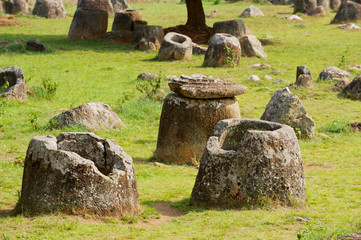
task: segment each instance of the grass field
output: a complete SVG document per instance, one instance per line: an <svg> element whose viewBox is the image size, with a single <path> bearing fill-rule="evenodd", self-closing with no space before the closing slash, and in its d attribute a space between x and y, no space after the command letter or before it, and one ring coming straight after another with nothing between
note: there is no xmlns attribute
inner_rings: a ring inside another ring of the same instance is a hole
<svg viewBox="0 0 361 240"><path fill-rule="evenodd" d="M274 91L295 81L296 65L309 66L314 80L326 66L340 66L345 68L347 64L361 64L361 32L336 29L338 25L330 25L334 12L318 17L301 16L304 22L291 22L280 18L292 14L292 7L262 5L249 2L222 3L204 2L205 12L219 11L219 17L207 19L207 25L212 26L214 22L239 18L242 11L251 4L260 8L267 16L243 20L246 26L260 39L265 39L266 35L272 35L271 44L264 46L269 58L242 58L239 65L234 68L202 68L203 56L193 56L192 60L183 62L176 61L168 62L154 60L158 52L144 52L131 50L131 45L118 45L98 40L67 42L66 37L75 9L74 5L66 5L67 15L65 19L55 20L29 16L16 15L11 26L0 26L0 42L9 42L10 46L0 45L0 68L16 65L23 69L27 88L36 93L25 102L0 101L0 239L258 239L297 239L297 234L303 239L337 239L338 234L361 231L361 136L346 127L347 122L361 122L361 102L339 97L333 86L335 82L316 82L313 88L291 90L299 97L316 124L316 136L310 141L299 141L305 168L307 205L303 207L287 207L272 206L267 208L245 209L223 209L209 210L188 206L197 171L197 167L168 165L157 167L148 161L155 150L162 102L146 98L136 89L136 76L145 71L153 72L165 78L165 76L197 73L219 77L246 85L249 89L248 93L238 97L242 117L259 119ZM48 130L47 122L63 109L69 109L91 101L99 101L109 104L118 114L127 126L119 130L95 132L99 136L115 140L134 159L137 182L143 214L136 216L126 216L121 219L90 216L70 216L55 212L50 215L31 217L21 215L13 216L12 211L18 201L26 149L32 137L40 135L57 135L62 131L85 131L75 127L59 130ZM143 18L150 24L168 27L186 23L186 5L171 1L167 3L154 3L132 4L132 8L140 8ZM46 45L47 51L43 53L25 51L24 42L35 37ZM50 97L40 90L45 79L58 84L55 95ZM177 214L168 216L157 208L160 202L174 207ZM254 63L269 63L273 68L260 70L249 68ZM263 80L257 83L245 82L246 78L254 73ZM278 77L287 82L278 85L272 84ZM307 218L309 223L296 221L295 217ZM264 80L266 74L271 76L274 80ZM361 73L353 70L353 78ZM168 88L165 80L161 87ZM109 17L110 30L113 18Z"/></svg>

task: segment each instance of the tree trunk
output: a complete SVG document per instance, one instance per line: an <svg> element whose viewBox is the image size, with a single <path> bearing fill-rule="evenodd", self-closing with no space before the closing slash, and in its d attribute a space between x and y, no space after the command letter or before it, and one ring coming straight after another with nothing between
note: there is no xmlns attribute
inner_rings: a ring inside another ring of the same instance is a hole
<svg viewBox="0 0 361 240"><path fill-rule="evenodd" d="M202 29L207 28L206 24L204 11L201 0L186 0L186 4L187 10L188 19L186 25L187 26L197 29Z"/></svg>

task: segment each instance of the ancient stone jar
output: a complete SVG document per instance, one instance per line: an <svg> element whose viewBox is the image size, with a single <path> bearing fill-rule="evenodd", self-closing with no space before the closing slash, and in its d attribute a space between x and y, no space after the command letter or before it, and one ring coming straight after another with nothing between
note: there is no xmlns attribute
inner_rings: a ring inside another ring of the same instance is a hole
<svg viewBox="0 0 361 240"><path fill-rule="evenodd" d="M248 92L247 87L230 82L223 81L222 79L210 77L202 75L195 74L190 76L172 77L169 83L170 88L174 93L169 94L164 101L159 128L157 147L155 156L159 161L180 164L187 164L196 163L200 160L208 138L212 133L214 127L220 119L240 117L240 113L237 99L233 96Z"/></svg>
<svg viewBox="0 0 361 240"><path fill-rule="evenodd" d="M351 1L353 0L344 0L346 1L342 1L341 5L340 5L336 14L334 18L331 23L332 24L336 24L344 22L348 22L361 21L361 1L357 0Z"/></svg>
<svg viewBox="0 0 361 240"><path fill-rule="evenodd" d="M77 8L75 13L69 30L68 37L68 41L79 40L104 38L107 29L108 21L108 15L106 11L102 10L89 9Z"/></svg>
<svg viewBox="0 0 361 240"><path fill-rule="evenodd" d="M185 35L179 34L174 32L170 32L168 33L167 33L162 42L158 54L158 59L163 60L190 60L192 56L192 40L188 37Z"/></svg>
<svg viewBox="0 0 361 240"><path fill-rule="evenodd" d="M361 75L359 75L343 89L342 94L343 94L347 97L349 97L352 99L360 100L361 98Z"/></svg>
<svg viewBox="0 0 361 240"><path fill-rule="evenodd" d="M111 108L109 105L99 102L90 102L92 103L87 103L70 110L62 112L53 118L49 122L52 127L56 127L60 128L65 126L74 125L80 125L89 130L114 129L119 128L124 125L118 116Z"/></svg>
<svg viewBox="0 0 361 240"><path fill-rule="evenodd" d="M317 0L295 0L294 7L294 13L301 12L305 13L310 11L316 8L317 6Z"/></svg>
<svg viewBox="0 0 361 240"><path fill-rule="evenodd" d="M219 122L216 126L212 135L208 140L200 165L198 173L191 197L191 204L211 208L233 206L263 205L271 202L275 202L285 206L295 203L303 204L305 200L305 181L302 160L297 138L292 128L286 125L253 119L227 119Z"/></svg>
<svg viewBox="0 0 361 240"><path fill-rule="evenodd" d="M64 18L66 14L66 13L65 9L61 0L37 0L33 10L32 14L35 15L42 17L51 18Z"/></svg>
<svg viewBox="0 0 361 240"><path fill-rule="evenodd" d="M306 66L297 66L296 79L295 85L301 87L309 87L313 86L312 77L309 68Z"/></svg>
<svg viewBox="0 0 361 240"><path fill-rule="evenodd" d="M58 137L50 136L42 136L34 137L30 142L25 161L21 195L21 210L33 213L47 212L58 210L75 213L80 212L89 212L101 215L114 215L133 214L138 210L139 200L132 158L124 152L122 148L113 141L101 138L92 133L61 133Z"/></svg>
<svg viewBox="0 0 361 240"><path fill-rule="evenodd" d="M101 10L106 11L108 15L112 15L114 12L113 6L111 2L111 0L78 0L78 2L77 7L80 8L86 9Z"/></svg>
<svg viewBox="0 0 361 240"><path fill-rule="evenodd" d="M21 68L17 66L11 66L13 67L8 67L0 69L0 96L3 98L18 100L26 100L27 98L27 94L26 90L24 77L23 72Z"/></svg>
<svg viewBox="0 0 361 240"><path fill-rule="evenodd" d="M297 96L292 94L290 90L287 87L276 91L267 105L265 110L261 118L263 120L275 122L288 125L295 129L297 134L299 138L312 138L315 133L315 124L312 118L306 111L300 100Z"/></svg>
<svg viewBox="0 0 361 240"><path fill-rule="evenodd" d="M116 31L123 30L133 31L134 30L134 26L136 21L142 21L142 19L141 14L139 10L134 10L126 9L128 10L123 10L115 14L115 15L112 27L112 31Z"/></svg>
<svg viewBox="0 0 361 240"><path fill-rule="evenodd" d="M222 33L226 33L236 37L239 39L245 35L250 35L251 33L245 26L243 21L241 19L237 19L235 20L231 20L227 21L217 22L213 24L213 34Z"/></svg>
<svg viewBox="0 0 361 240"><path fill-rule="evenodd" d="M26 0L5 0L4 3L5 12L9 14L15 14L19 12L26 13L28 12L29 8L28 4Z"/></svg>
<svg viewBox="0 0 361 240"><path fill-rule="evenodd" d="M111 1L113 8L114 12L116 13L122 11L120 10L128 9L130 8L126 0L111 0Z"/></svg>
<svg viewBox="0 0 361 240"><path fill-rule="evenodd" d="M349 74L348 72L336 67L326 67L319 75L318 80L322 81L325 80L348 80L351 76L350 72Z"/></svg>
<svg viewBox="0 0 361 240"><path fill-rule="evenodd" d="M215 67L228 66L238 64L240 56L242 55L241 47L239 41L236 37L229 34L221 33L216 33L212 38L210 42L204 59L203 66L208 67Z"/></svg>
<svg viewBox="0 0 361 240"><path fill-rule="evenodd" d="M161 26L141 25L135 25L132 37L132 42L135 46L137 48L141 50L150 50L148 49L156 50L160 48L160 44L162 41L164 37L164 32L162 27Z"/></svg>
<svg viewBox="0 0 361 240"><path fill-rule="evenodd" d="M242 12L240 17L244 18L247 17L251 17L264 16L263 12L258 8L253 6L254 5L251 5Z"/></svg>

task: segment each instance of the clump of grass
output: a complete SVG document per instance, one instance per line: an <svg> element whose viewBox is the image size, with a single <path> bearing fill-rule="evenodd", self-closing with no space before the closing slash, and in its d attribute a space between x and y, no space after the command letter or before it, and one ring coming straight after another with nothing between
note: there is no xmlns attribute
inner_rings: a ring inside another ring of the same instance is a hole
<svg viewBox="0 0 361 240"><path fill-rule="evenodd" d="M325 124L318 129L323 132L336 133L348 133L351 131L351 127L348 124L351 122L348 120L344 119L340 119L338 120L334 120L333 122Z"/></svg>
<svg viewBox="0 0 361 240"><path fill-rule="evenodd" d="M49 100L53 98L56 94L57 88L58 90L59 83L51 78L45 78L42 80L42 84L43 85L34 87L33 90L35 94L35 96L39 98L40 99L45 99Z"/></svg>

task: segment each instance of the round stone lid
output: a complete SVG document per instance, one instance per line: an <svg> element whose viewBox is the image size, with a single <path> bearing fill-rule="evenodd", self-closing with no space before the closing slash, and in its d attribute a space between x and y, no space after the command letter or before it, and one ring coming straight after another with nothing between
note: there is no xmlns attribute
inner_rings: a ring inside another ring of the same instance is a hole
<svg viewBox="0 0 361 240"><path fill-rule="evenodd" d="M183 75L179 77L173 76L168 78L169 80L169 86L172 91L185 97L199 99L225 98L234 96L246 93L249 90L246 86L229 81L224 81L223 79L199 74L193 74L189 76Z"/></svg>

